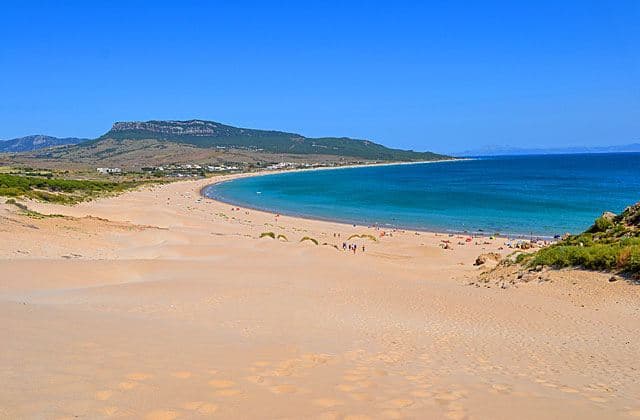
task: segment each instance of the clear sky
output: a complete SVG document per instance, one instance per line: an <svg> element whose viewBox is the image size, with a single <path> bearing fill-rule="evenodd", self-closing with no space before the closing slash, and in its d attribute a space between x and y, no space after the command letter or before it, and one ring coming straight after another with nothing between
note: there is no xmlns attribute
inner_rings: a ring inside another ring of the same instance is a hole
<svg viewBox="0 0 640 420"><path fill-rule="evenodd" d="M298 132L308 136L347 136L370 139L387 145L418 150L457 151L492 144L523 146L607 145L640 142L640 0L593 1L369 1L317 2L69 1L38 2L11 0L0 3L0 139L38 133L60 136L95 137L106 132L114 121L161 119L208 119L241 126Z"/></svg>

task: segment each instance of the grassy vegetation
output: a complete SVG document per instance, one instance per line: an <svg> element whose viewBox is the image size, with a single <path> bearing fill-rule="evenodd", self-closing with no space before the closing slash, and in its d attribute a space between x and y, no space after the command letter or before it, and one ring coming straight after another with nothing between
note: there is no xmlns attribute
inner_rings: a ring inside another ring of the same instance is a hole
<svg viewBox="0 0 640 420"><path fill-rule="evenodd" d="M287 239L286 235L282 234L278 234L277 237L278 240L283 240L288 242L288 237Z"/></svg>
<svg viewBox="0 0 640 420"><path fill-rule="evenodd" d="M573 235L553 245L543 249L533 254L519 256L517 261L532 267L540 265L557 268L570 267L579 267L592 270L619 271L634 275L640 275L640 203L628 208L620 215L604 215L596 220L593 226L585 232L577 235Z"/></svg>
<svg viewBox="0 0 640 420"><path fill-rule="evenodd" d="M17 175L8 173L0 173L0 196L35 199L41 201L63 204L73 204L100 196L120 193L148 182L142 181L126 181L118 182L91 180L64 179L51 176L46 177Z"/></svg>
<svg viewBox="0 0 640 420"><path fill-rule="evenodd" d="M9 199L4 202L7 204L13 205L19 209L21 214L25 215L29 217L38 219L49 218L64 218L65 216L58 214L50 214L46 215L29 209L26 205L20 203L13 199Z"/></svg>
<svg viewBox="0 0 640 420"><path fill-rule="evenodd" d="M270 238L275 239L276 237L274 233L275 232L264 232L260 234L259 238L269 237Z"/></svg>

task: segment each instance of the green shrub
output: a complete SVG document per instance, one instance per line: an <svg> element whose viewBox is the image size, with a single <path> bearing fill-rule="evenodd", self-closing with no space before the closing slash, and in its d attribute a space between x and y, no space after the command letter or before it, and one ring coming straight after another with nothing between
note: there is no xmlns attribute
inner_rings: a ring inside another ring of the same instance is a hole
<svg viewBox="0 0 640 420"><path fill-rule="evenodd" d="M556 268L560 268L576 266L591 270L620 270L632 273L636 273L640 272L640 245L636 244L624 246L619 242L617 243L594 244L587 246L565 245L561 243L541 250L534 254L528 264L530 266L544 265Z"/></svg>
<svg viewBox="0 0 640 420"><path fill-rule="evenodd" d="M613 227L613 221L609 218L607 218L603 216L601 216L595 220L594 227L593 225L592 231L597 232L604 232L610 228Z"/></svg>
<svg viewBox="0 0 640 420"><path fill-rule="evenodd" d="M277 238L276 237L274 233L275 232L262 232L259 237L261 238L268 237L273 239Z"/></svg>

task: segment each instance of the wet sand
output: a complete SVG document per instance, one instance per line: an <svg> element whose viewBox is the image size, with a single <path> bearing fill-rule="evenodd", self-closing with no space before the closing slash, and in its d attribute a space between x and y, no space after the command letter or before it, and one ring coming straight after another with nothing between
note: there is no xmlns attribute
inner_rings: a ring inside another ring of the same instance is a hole
<svg viewBox="0 0 640 420"><path fill-rule="evenodd" d="M308 418L331 419L384 418L629 418L640 416L640 340L640 291L626 281L609 282L606 274L565 271L549 273L551 281L515 285L505 289L472 285L483 268L472 266L477 255L487 252L502 252L503 240L480 240L457 246L458 239L430 233L406 231L380 237L380 232L369 228L281 216L245 209L231 211L232 206L203 198L198 191L212 180L199 180L153 187L72 207L27 203L35 211L68 217L33 218L16 214L14 206L0 204L0 378L0 418ZM349 240L367 251L342 252L342 242L354 234L376 235L377 242L363 237ZM263 232L285 235L286 239L259 238ZM452 239L453 250L441 249L442 239ZM319 245L299 240L306 236L316 239Z"/></svg>

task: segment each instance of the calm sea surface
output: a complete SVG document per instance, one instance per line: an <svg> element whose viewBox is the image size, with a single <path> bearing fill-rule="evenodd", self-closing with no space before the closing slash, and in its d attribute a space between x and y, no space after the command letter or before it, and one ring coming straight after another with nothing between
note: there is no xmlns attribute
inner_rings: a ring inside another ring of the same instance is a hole
<svg viewBox="0 0 640 420"><path fill-rule="evenodd" d="M287 214L367 225L375 224L425 230L450 231L483 231L489 233L551 235L567 232L575 233L584 230L605 210L619 212L627 206L640 200L640 153L610 154L495 157L464 161L327 170L279 174L240 179L209 187L204 191L207 196L234 204Z"/></svg>

